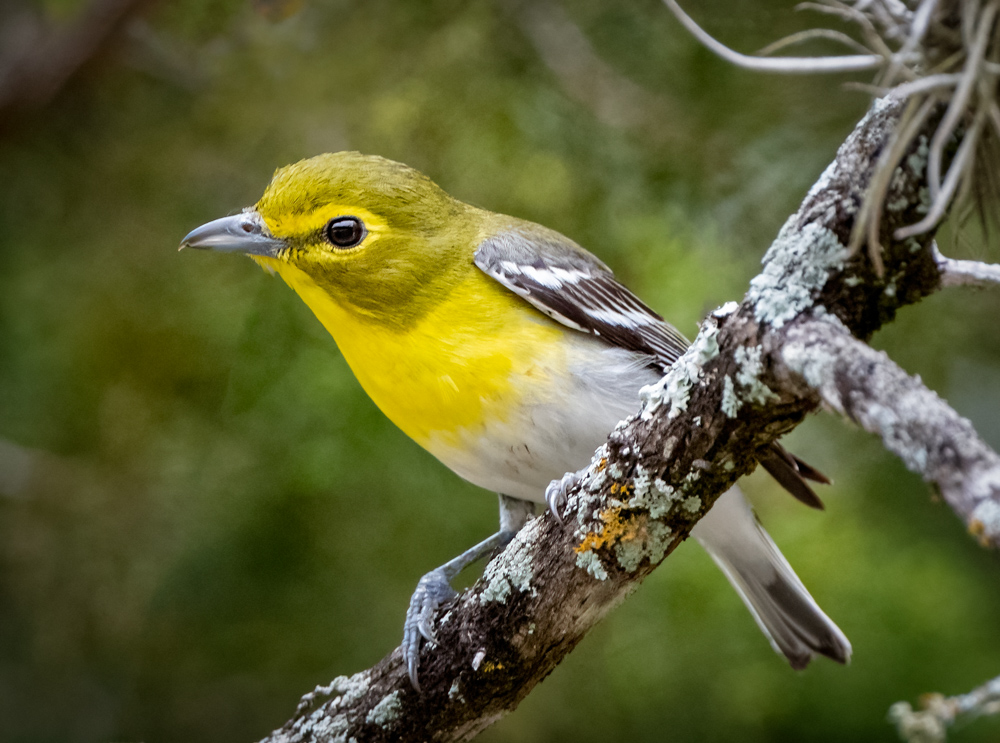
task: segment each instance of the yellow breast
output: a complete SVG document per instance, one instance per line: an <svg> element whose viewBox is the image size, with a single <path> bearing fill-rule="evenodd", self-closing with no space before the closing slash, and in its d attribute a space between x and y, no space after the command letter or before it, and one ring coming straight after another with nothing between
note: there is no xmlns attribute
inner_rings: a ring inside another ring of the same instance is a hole
<svg viewBox="0 0 1000 743"><path fill-rule="evenodd" d="M369 396L396 425L421 445L432 450L467 437L488 422L504 422L523 406L545 401L546 391L554 379L565 373L567 362L561 340L564 330L494 281L474 270L443 302L410 328L400 332L357 315L319 286L306 273L286 263L275 261L271 264L310 307L336 341L347 362Z"/></svg>

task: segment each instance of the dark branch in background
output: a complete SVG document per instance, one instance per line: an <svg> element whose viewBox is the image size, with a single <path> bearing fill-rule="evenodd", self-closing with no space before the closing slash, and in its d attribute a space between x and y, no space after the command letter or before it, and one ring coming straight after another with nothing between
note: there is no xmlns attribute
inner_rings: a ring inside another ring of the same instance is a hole
<svg viewBox="0 0 1000 743"><path fill-rule="evenodd" d="M150 0L92 0L78 14L74 21L63 26L58 26L45 21L38 10L29 5L21 10L6 10L0 21L0 123L8 122L12 115L38 110L50 103L76 73L106 47L139 10L150 4Z"/></svg>
<svg viewBox="0 0 1000 743"><path fill-rule="evenodd" d="M531 42L539 57L553 74L568 95L591 111L596 119L609 126L640 132L650 140L675 146L685 146L688 139L690 115L683 105L663 95L649 91L618 72L596 53L583 31L575 24L560 4L543 0L513 0L504 4L509 16Z"/></svg>
<svg viewBox="0 0 1000 743"><path fill-rule="evenodd" d="M271 743L298 741L445 741L469 739L514 708L600 620L670 554L721 493L756 466L758 454L822 405L838 410L872 432L942 493L982 544L1000 548L1000 460L946 404L863 342L904 307L947 285L996 282L996 268L942 258L933 243L933 192L935 138L949 129L948 144L941 149L938 198L948 205L947 179L971 183L973 158L961 159L976 113L966 114L953 126L948 101L924 97L917 85L910 88L875 103L771 246L741 305L731 303L707 319L693 345L658 384L645 389L641 413L619 425L594 457L560 524L547 514L527 525L474 586L442 609L436 643L425 646L421 658L421 695L412 689L398 649L372 668L337 680L305 697L295 717L265 740ZM916 80L912 58L931 59L920 42L941 36L966 49L963 20L953 3L946 10L926 0L913 13L899 3L863 3L869 16L840 3L828 7L863 18L866 40L884 61L883 75ZM986 62L998 53L992 40L973 73L993 74ZM951 36L941 33L941 18L956 25ZM976 17L999 2L975 5ZM886 54L890 41L901 49Z"/></svg>

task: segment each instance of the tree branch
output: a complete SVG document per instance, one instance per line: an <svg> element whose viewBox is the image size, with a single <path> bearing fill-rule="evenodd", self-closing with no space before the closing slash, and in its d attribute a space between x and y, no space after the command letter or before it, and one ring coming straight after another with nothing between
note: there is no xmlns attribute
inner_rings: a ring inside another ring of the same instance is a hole
<svg viewBox="0 0 1000 743"><path fill-rule="evenodd" d="M934 250L935 259L942 274L941 281L943 287L970 286L982 287L1000 284L1000 265L984 263L979 261L950 259L940 254L935 245Z"/></svg>
<svg viewBox="0 0 1000 743"><path fill-rule="evenodd" d="M876 102L779 235L741 305L732 303L708 318L691 348L657 385L644 389L642 412L619 425L595 456L579 488L570 497L565 520L561 524L547 514L530 522L469 590L445 607L439 619L438 642L424 647L421 659L422 695L412 690L398 648L374 667L309 694L293 719L266 739L272 743L298 741L467 740L516 707L602 617L636 587L682 541L719 495L756 466L756 454L825 402L881 434L888 445L938 486L971 527L981 521L980 537L998 545L991 507L1000 508L992 478L997 458L941 400L861 343L901 308L941 287L941 270L930 234L897 241L892 233L912 221L922 205L926 163L918 157L904 157L890 182L881 235L885 273L878 275L865 253L847 248L864 191L905 105L896 98ZM919 403L936 402L922 419L910 406L880 418L878 411L893 387L905 388ZM886 384L851 376L873 353ZM961 467L971 466L974 477L963 481Z"/></svg>
<svg viewBox="0 0 1000 743"><path fill-rule="evenodd" d="M978 717L1000 713L1000 676L967 693L952 697L945 697L940 694L926 694L921 700L921 710L915 712L908 702L897 702L889 709L889 720L894 723L901 738L910 743L944 743L948 728L957 723L970 721Z"/></svg>
<svg viewBox="0 0 1000 743"><path fill-rule="evenodd" d="M984 547L1000 548L1000 457L981 440L968 420L959 416L950 406L916 377L908 375L884 354L857 340L836 322L812 321L797 324L789 330L782 354L788 368L819 392L824 404L867 430L880 436L886 448L900 457L909 469L933 484Z"/></svg>

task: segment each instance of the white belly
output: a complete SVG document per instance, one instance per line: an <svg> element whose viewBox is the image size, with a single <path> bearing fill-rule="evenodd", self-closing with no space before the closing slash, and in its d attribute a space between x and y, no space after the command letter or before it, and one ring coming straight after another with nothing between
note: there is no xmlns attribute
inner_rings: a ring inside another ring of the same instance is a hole
<svg viewBox="0 0 1000 743"><path fill-rule="evenodd" d="M581 334L571 338L568 360L569 376L560 384L550 384L528 403L513 411L508 420L489 422L473 431L459 431L456 444L433 439L428 448L445 464L463 478L479 486L511 497L544 503L544 489L551 481L585 466L619 421L635 413L639 407L638 389L657 380L660 375L645 365L647 357L607 345L592 337Z"/></svg>

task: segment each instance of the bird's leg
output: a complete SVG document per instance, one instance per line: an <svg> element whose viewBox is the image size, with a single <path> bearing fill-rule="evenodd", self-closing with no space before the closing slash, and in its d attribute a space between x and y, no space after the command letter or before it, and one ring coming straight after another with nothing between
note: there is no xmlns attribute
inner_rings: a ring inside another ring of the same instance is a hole
<svg viewBox="0 0 1000 743"><path fill-rule="evenodd" d="M508 533L507 543L520 530L535 513L535 503L510 497L499 493L499 509L500 533Z"/></svg>
<svg viewBox="0 0 1000 743"><path fill-rule="evenodd" d="M413 688L419 692L418 674L421 639L435 642L434 625L436 613L440 605L458 595L450 583L464 568L488 555L498 548L506 545L534 513L534 503L499 494L500 516L500 530L494 534L421 578L411 598L404 623L404 635L402 645L402 653Z"/></svg>

